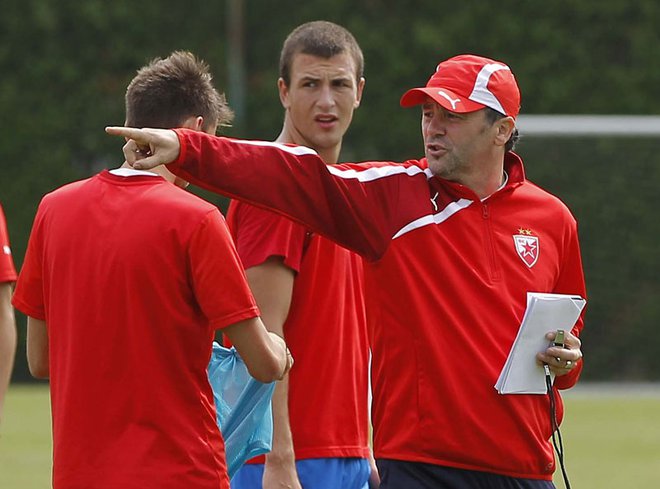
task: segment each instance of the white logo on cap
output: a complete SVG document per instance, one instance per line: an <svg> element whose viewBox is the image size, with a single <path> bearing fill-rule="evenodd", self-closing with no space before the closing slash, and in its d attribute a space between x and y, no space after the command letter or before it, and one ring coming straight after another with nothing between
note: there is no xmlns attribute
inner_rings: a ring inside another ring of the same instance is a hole
<svg viewBox="0 0 660 489"><path fill-rule="evenodd" d="M9 246L5 245L3 245L3 250L4 254L9 255L11 255L11 251Z"/></svg>
<svg viewBox="0 0 660 489"><path fill-rule="evenodd" d="M449 101L452 106L452 109L454 110L456 109L456 105L459 101L460 103L460 98L454 99L453 99L447 94L444 91L440 90L439 92L438 90L438 94Z"/></svg>
<svg viewBox="0 0 660 489"><path fill-rule="evenodd" d="M501 64L490 63L492 64L486 64L480 71L476 78L474 87L472 92L468 98L473 101L489 107L503 114L506 114L506 112L497 98L488 88L488 83L492 74L500 70L511 70L508 66Z"/></svg>

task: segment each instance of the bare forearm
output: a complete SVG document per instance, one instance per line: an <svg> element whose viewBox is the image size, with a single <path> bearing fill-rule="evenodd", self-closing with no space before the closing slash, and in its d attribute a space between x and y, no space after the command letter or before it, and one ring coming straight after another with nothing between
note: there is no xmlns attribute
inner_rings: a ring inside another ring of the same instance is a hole
<svg viewBox="0 0 660 489"><path fill-rule="evenodd" d="M272 451L266 455L266 464L293 464L295 461L295 457L292 437L289 420L288 403L288 395L289 379L287 375L282 381L278 382L274 392L272 404L273 408L273 440Z"/></svg>
<svg viewBox="0 0 660 489"><path fill-rule="evenodd" d="M265 324L271 333L284 336L284 325L290 308L295 277L293 270L285 266L281 257L271 257L264 262L246 270L248 281L261 312ZM288 399L289 375L277 383L273 397L273 443L271 452L266 455L266 463L263 481L263 487L267 489L285 487L296 489L301 487L297 476L293 443L289 422ZM239 233L238 239L242 239Z"/></svg>
<svg viewBox="0 0 660 489"><path fill-rule="evenodd" d="M45 321L30 317L28 317L27 324L27 356L29 369L32 375L36 378L40 378L44 379L49 377L49 346L47 326Z"/></svg>
<svg viewBox="0 0 660 489"><path fill-rule="evenodd" d="M288 359L286 346L283 339L273 333L268 332L259 318L252 318L228 326L223 330L242 357L251 375L261 382L266 383L281 379L287 371Z"/></svg>
<svg viewBox="0 0 660 489"><path fill-rule="evenodd" d="M294 445L289 421L288 402L288 389L289 381L288 376L277 384L273 398L273 443L271 452L266 455L263 482L263 489L275 489L285 487L292 489L302 489L297 472Z"/></svg>
<svg viewBox="0 0 660 489"><path fill-rule="evenodd" d="M16 347L16 330L13 309L8 305L4 309L0 315L0 420L2 417L5 395L9 384L14 363Z"/></svg>

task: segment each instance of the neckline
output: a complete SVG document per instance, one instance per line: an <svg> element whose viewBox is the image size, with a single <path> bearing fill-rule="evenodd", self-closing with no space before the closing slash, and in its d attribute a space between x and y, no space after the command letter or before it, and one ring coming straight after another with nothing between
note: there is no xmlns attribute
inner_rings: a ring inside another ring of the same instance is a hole
<svg viewBox="0 0 660 489"><path fill-rule="evenodd" d="M119 167L120 168L112 169L107 172L113 175L122 177L141 176L146 176L161 177L156 173L143 170L139 170L131 168Z"/></svg>

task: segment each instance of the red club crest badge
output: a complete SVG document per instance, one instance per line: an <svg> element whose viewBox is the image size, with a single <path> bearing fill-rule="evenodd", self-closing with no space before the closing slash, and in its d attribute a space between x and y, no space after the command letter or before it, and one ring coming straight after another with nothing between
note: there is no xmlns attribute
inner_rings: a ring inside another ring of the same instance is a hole
<svg viewBox="0 0 660 489"><path fill-rule="evenodd" d="M517 254L526 265L530 268L534 266L538 259L539 255L539 237L533 236L531 230L521 228L518 230L519 234L513 235L514 243Z"/></svg>

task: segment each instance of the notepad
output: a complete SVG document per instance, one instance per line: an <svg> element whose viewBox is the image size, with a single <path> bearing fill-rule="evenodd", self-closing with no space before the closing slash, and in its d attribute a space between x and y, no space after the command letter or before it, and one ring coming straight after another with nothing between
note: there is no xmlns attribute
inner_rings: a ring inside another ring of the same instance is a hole
<svg viewBox="0 0 660 489"><path fill-rule="evenodd" d="M559 294L528 292L527 297L527 307L513 345L495 386L499 394L547 394L547 388L543 368L536 361L536 354L548 348L548 341L544 336L549 332L561 329L568 331L572 329L586 304L586 300L579 296Z"/></svg>

